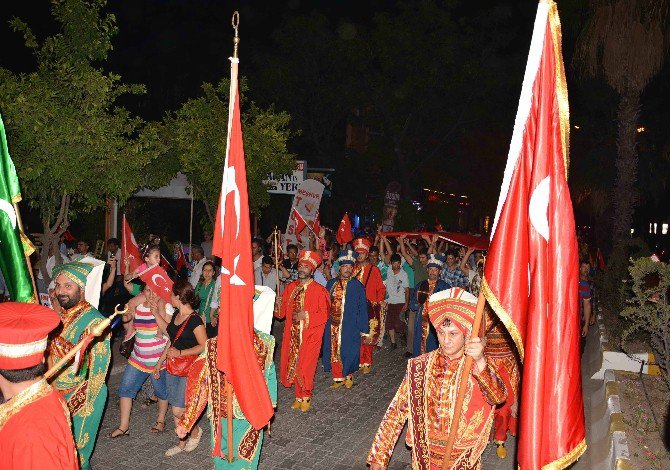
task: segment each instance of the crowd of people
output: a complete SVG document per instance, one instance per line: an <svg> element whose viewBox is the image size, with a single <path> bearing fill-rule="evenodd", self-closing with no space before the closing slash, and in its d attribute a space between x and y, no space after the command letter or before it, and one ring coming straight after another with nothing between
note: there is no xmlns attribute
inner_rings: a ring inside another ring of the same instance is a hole
<svg viewBox="0 0 670 470"><path fill-rule="evenodd" d="M277 380L274 369L274 337L281 336L279 382L294 391L293 409L306 414L313 405L314 378L319 361L332 378L332 389L350 389L357 373L368 374L373 370L374 355L383 347L408 358L406 375L375 437L368 459L371 468L385 468L403 424L409 419L412 434L413 458L422 459L421 449L433 448L429 461L439 463L453 405L449 400L458 381L442 378L458 376L464 355L473 357L476 366L468 384L472 399L465 405L467 419L479 419L469 435L458 436L450 458L470 462L461 468L475 468L493 426L500 457L505 456L504 440L516 431L515 403L519 380L518 359L504 327L489 310L487 316L486 341L471 337L476 300L481 284L484 253L451 244L434 235L388 237L380 232L339 245L326 227L307 238L305 246L283 245L280 237L254 238L251 245L256 287L254 348L274 404ZM61 251L65 263L56 266L50 259L52 286L42 286L50 295L51 306L60 316L63 326L50 336L47 349L50 366L64 356L114 309L101 314L100 310L125 295L121 344L128 359L118 389L111 393L118 398L120 421L107 438L118 439L129 435L132 406L141 390L148 388L145 405L157 405L156 419L149 432L164 433L170 407L177 436L175 444L164 452L167 457L197 449L203 432L196 423L207 405L212 429L215 467L237 468L223 457L229 443L225 421L228 411L222 395L224 376L215 368L220 279L218 262L211 254L211 235L200 245L179 248L175 254L163 253L155 236L142 249L143 264L131 272L115 238L107 242L107 266L98 298L91 298L87 286L92 268L88 243L77 241L75 251ZM78 355L74 366L62 369L46 384L42 365L35 369L29 379L56 390L67 404L72 421L73 441L82 468L90 468L90 460L107 397L106 377L111 355L109 335L102 335L87 345L87 353ZM239 462L258 462L263 432L250 426L239 409L235 407L233 435ZM138 279L139 273L162 264L175 280L168 301ZM415 412L416 386L425 392L429 413L418 421ZM0 370L0 387L6 399L13 400L3 385L4 370ZM173 268L181 255L181 270ZM444 407L446 414L432 409ZM418 432L424 424L428 433Z"/></svg>

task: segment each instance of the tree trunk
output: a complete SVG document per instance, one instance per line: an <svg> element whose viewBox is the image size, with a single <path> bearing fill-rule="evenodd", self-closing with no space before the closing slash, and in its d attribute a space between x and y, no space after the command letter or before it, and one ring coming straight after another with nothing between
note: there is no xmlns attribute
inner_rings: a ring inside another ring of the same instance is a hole
<svg viewBox="0 0 670 470"><path fill-rule="evenodd" d="M614 242L625 239L630 237L630 231L632 224L634 210L638 199L637 191L635 187L637 179L637 164L638 160L636 144L637 128L640 106L640 95L635 90L630 90L621 95L617 114L618 122L617 151L616 167L617 171L613 196L613 202L614 214L612 232Z"/></svg>
<svg viewBox="0 0 670 470"><path fill-rule="evenodd" d="M42 248L40 255L39 269L42 274L43 279L47 286L51 283L51 273L47 272L46 265L51 249L56 257L56 265L60 265L63 261L61 257L58 243L61 235L66 231L69 225L69 218L68 220L69 210L70 196L65 194L62 198L57 218L53 225L50 225L50 220L43 220L43 225L44 231L42 241Z"/></svg>
<svg viewBox="0 0 670 470"><path fill-rule="evenodd" d="M199 188L194 186L194 190L198 199L202 201L204 205L208 219L211 225L213 232L215 223L215 216L208 202L206 195Z"/></svg>

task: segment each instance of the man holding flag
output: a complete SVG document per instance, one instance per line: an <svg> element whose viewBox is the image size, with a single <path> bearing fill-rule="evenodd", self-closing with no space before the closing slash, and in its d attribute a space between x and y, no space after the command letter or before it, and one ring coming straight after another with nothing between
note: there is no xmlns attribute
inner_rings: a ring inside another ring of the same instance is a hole
<svg viewBox="0 0 670 470"><path fill-rule="evenodd" d="M369 262L369 251L372 244L367 238L358 238L352 242L358 259L353 269L352 277L360 281L365 289L368 306L369 332L361 335L360 354L360 367L364 374L368 374L371 370L373 359L373 350L381 338L385 328L386 304L385 299L386 287L382 279L381 270Z"/></svg>
<svg viewBox="0 0 670 470"><path fill-rule="evenodd" d="M448 469L469 470L481 469L480 457L488 442L494 415L494 407L505 400L506 392L503 383L483 353L484 345L480 338L472 338L477 299L463 289L454 288L431 295L425 310L437 334L439 345L438 349L408 361L406 374L383 419L374 438L367 460L372 470L381 470L387 467L397 440L406 422L408 426L405 443L412 448L412 468L426 470ZM446 442L454 421L464 424L462 431L457 433L457 437L445 464ZM461 419L455 417L458 405L455 399L461 380L467 383L467 399L463 402ZM466 355L474 359L475 366L467 376L464 370Z"/></svg>
<svg viewBox="0 0 670 470"><path fill-rule="evenodd" d="M186 388L186 407L175 431L182 440L196 424L207 405L212 435L214 436L212 453L215 469L257 469L263 440L263 431L253 428L239 408L235 394L233 393L232 413L233 418L232 446L240 457L230 464L225 460L228 444L228 430L226 424L228 413L228 404L222 392L225 386L225 375L216 369L217 337L207 340L205 349L190 368ZM265 303L262 296L263 292L256 290L254 297L254 323L262 329L254 328L254 349L258 362L258 367L262 371L274 405L277 397L277 382L273 357L275 341L270 332L274 307L274 292Z"/></svg>
<svg viewBox="0 0 670 470"><path fill-rule="evenodd" d="M580 365L580 325L578 301L578 251L573 211L567 182L569 122L567 90L561 52L561 33L557 7L554 1L542 0L539 4L511 143L482 282L483 293L515 342L523 367L519 407L518 462L521 469L564 468L575 462L586 449Z"/></svg>

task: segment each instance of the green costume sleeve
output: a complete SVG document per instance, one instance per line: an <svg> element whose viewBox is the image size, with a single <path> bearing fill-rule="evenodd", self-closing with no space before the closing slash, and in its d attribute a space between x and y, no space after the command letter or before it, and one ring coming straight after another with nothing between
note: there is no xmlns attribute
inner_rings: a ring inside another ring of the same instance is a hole
<svg viewBox="0 0 670 470"><path fill-rule="evenodd" d="M84 363L87 370L82 369L78 372L86 377L86 390L83 405L78 412L72 415L73 430L82 470L91 470L90 459L98 432L108 394L105 382L111 355L110 347L109 334L95 339L88 348L87 357ZM81 337L85 337L104 318L100 317L94 319L88 324ZM68 402L76 399L76 397L68 397Z"/></svg>
<svg viewBox="0 0 670 470"><path fill-rule="evenodd" d="M97 338L93 341L89 350L88 366L89 368L87 380L88 380L88 388L87 392L89 401L92 401L96 399L105 384L107 374L111 356L109 334L104 334L103 339ZM92 321L84 333L84 337L103 320L97 319Z"/></svg>

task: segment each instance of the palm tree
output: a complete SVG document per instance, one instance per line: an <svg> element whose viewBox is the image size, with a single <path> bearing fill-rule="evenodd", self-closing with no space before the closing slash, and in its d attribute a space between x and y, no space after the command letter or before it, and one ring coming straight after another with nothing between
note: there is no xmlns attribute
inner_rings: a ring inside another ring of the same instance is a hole
<svg viewBox="0 0 670 470"><path fill-rule="evenodd" d="M636 138L641 105L641 96L645 88L662 67L667 53L668 41L667 34L668 0L591 0L592 16L579 38L574 59L576 65L584 75L595 77L602 75L619 96L617 142L616 175L612 198L613 202L613 220L612 235L614 244L629 237L633 215L638 196L635 187L637 179L637 157Z"/></svg>

